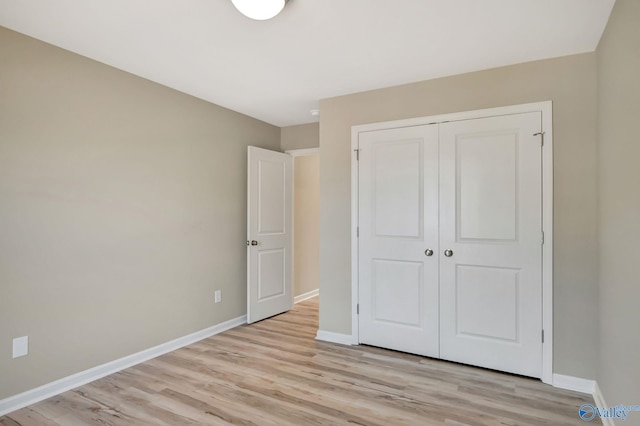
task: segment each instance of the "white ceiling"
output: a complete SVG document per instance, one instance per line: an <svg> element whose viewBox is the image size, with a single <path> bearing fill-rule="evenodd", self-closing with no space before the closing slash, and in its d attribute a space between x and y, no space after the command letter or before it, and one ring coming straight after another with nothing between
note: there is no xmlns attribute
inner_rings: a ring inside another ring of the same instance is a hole
<svg viewBox="0 0 640 426"><path fill-rule="evenodd" d="M315 121L309 112L323 98L523 62L591 51L596 49L615 0L291 0L280 15L270 21L253 21L241 15L228 0L0 0L0 25L17 31L181 91L279 126Z"/></svg>

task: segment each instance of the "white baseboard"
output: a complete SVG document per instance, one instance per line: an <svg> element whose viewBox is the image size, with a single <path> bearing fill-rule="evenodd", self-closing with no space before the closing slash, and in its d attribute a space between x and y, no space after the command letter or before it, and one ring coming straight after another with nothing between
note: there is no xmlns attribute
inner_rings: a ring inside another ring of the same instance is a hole
<svg viewBox="0 0 640 426"><path fill-rule="evenodd" d="M594 405L597 407L610 407L606 403L599 387L595 382L595 390L594 388L593 396L595 403ZM615 421L611 418L600 417L604 426L615 426Z"/></svg>
<svg viewBox="0 0 640 426"><path fill-rule="evenodd" d="M310 299L319 295L319 289L316 289L294 297L294 304L296 304L306 300Z"/></svg>
<svg viewBox="0 0 640 426"><path fill-rule="evenodd" d="M594 394L596 387L596 382L592 380L558 374L553 374L553 386L562 389L574 391L589 394L591 395Z"/></svg>
<svg viewBox="0 0 640 426"><path fill-rule="evenodd" d="M316 340L324 341L328 342L341 344L346 345L353 345L353 337L350 335L319 330L318 331L316 336Z"/></svg>
<svg viewBox="0 0 640 426"><path fill-rule="evenodd" d="M557 374L553 374L553 386L562 389L574 391L592 395L594 399L594 406L599 407L608 408L601 391L596 381L576 377ZM611 418L605 418L601 418L603 426L615 426L615 421Z"/></svg>
<svg viewBox="0 0 640 426"><path fill-rule="evenodd" d="M57 380L44 385L4 399L0 401L0 417L19 409L33 404L122 370L212 336L246 323L246 315L245 315L176 339L142 351Z"/></svg>

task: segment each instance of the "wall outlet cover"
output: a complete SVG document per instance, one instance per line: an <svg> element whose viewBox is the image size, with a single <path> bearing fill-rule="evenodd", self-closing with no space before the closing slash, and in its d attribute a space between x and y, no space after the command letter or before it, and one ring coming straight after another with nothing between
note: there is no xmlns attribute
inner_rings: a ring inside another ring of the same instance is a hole
<svg viewBox="0 0 640 426"><path fill-rule="evenodd" d="M24 336L17 338L13 339L13 358L16 358L28 355L28 336Z"/></svg>
<svg viewBox="0 0 640 426"><path fill-rule="evenodd" d="M221 290L216 290L215 293L215 303L217 303L221 302Z"/></svg>

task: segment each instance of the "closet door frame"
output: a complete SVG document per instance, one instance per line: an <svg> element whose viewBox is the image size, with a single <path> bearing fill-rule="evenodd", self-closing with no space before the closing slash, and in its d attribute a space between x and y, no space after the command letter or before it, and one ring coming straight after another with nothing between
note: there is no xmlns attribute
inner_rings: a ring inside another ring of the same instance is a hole
<svg viewBox="0 0 640 426"><path fill-rule="evenodd" d="M542 117L540 141L542 145L542 236L544 242L542 246L542 328L543 332L542 355L542 382L552 385L553 381L553 146L552 101L524 104L455 113L353 126L351 136L351 251L352 291L351 303L352 315L352 344L359 344L358 306L359 302L359 255L358 251L359 201L358 165L359 133L365 132L456 121L532 112L540 112Z"/></svg>

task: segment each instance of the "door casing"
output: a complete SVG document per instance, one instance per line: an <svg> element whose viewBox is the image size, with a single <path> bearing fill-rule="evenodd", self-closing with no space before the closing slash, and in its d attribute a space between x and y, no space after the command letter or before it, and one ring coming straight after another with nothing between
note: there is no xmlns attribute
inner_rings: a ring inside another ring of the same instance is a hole
<svg viewBox="0 0 640 426"><path fill-rule="evenodd" d="M541 137L542 149L542 214L544 242L542 249L542 328L544 332L544 340L542 346L542 382L552 385L553 379L553 144L552 101L539 102L455 113L353 126L351 136L351 210L352 214L351 233L352 311L352 344L359 344L358 306L359 302L359 255L358 251L359 201L359 183L358 164L359 134L365 132L440 123L530 112L540 112L542 116L542 133Z"/></svg>

